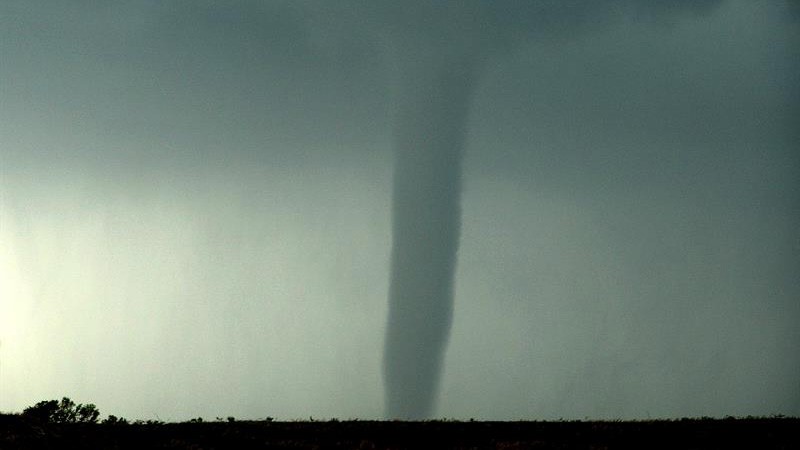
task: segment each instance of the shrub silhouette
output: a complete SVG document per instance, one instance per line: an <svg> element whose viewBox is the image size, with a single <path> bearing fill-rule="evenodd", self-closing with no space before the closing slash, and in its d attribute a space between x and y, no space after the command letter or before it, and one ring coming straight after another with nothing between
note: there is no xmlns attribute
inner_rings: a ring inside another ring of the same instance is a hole
<svg viewBox="0 0 800 450"><path fill-rule="evenodd" d="M57 400L40 401L35 405L24 409L22 415L35 421L44 423L55 422L59 405Z"/></svg>
<svg viewBox="0 0 800 450"><path fill-rule="evenodd" d="M22 415L42 423L96 423L98 419L100 412L94 404L77 404L67 397L63 397L61 401L53 400L48 400L39 402L35 405L24 409Z"/></svg>
<svg viewBox="0 0 800 450"><path fill-rule="evenodd" d="M101 424L114 425L126 425L129 423L128 420L123 417L118 417L114 415L110 415L100 423L103 423Z"/></svg>
<svg viewBox="0 0 800 450"><path fill-rule="evenodd" d="M89 403L84 405L77 405L76 409L77 417L77 422L86 423L96 423L98 419L100 413L94 404Z"/></svg>

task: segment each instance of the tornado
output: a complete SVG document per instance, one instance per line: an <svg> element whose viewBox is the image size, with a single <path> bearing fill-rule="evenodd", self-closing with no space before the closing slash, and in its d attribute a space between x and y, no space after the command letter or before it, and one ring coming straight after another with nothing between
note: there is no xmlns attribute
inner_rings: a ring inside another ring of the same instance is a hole
<svg viewBox="0 0 800 450"><path fill-rule="evenodd" d="M454 282L461 225L462 164L469 108L476 76L477 57L464 49L437 49L424 46L406 46L403 66L400 70L394 141L391 272L389 292L389 306L384 358L385 405L387 419L422 419L430 417L434 410L453 313Z"/></svg>
<svg viewBox="0 0 800 450"><path fill-rule="evenodd" d="M471 100L480 69L495 54L508 52L522 38L551 42L563 41L626 17L666 22L686 11L703 14L712 10L721 0L659 2L655 1L571 2L460 0L435 2L406 2L370 3L380 22L390 27L399 43L396 58L399 68L394 147L391 267L388 316L384 356L384 382L386 417L392 419L426 419L434 412L453 313L453 293L461 224L461 182L463 153Z"/></svg>

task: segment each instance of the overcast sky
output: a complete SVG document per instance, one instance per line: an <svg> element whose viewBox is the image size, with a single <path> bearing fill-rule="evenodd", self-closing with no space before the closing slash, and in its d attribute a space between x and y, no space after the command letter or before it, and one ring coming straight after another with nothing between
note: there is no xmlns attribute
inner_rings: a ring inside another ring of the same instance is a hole
<svg viewBox="0 0 800 450"><path fill-rule="evenodd" d="M465 149L462 231L455 280L455 310L436 416L483 419L623 418L800 414L800 83L800 11L794 2L755 0L641 3L618 0L556 7L554 2L457 2L448 8L356 2L182 1L75 2L10 0L0 3L0 411L18 411L41 400L65 396L96 404L104 414L178 421L193 417L374 418L383 416L382 357L389 279L393 118L399 60L392 47L398 35L417 37L482 14L470 43L490 53L474 94Z"/></svg>

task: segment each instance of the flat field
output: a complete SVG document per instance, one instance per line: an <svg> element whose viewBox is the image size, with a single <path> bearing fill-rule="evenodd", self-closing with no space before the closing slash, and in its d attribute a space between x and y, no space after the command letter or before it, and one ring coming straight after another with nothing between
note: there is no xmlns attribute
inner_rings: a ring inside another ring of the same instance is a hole
<svg viewBox="0 0 800 450"><path fill-rule="evenodd" d="M36 424L18 415L1 415L0 420L0 449L144 449L148 448L171 449L493 449L800 449L800 418L758 418L692 419L644 421L563 421L541 422L426 421L418 422L388 421L317 421L299 422L255 421L113 424Z"/></svg>

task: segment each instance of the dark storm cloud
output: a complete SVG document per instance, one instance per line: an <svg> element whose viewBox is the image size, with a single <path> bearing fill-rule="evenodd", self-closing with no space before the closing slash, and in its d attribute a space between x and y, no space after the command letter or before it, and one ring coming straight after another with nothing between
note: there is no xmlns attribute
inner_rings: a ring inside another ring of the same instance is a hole
<svg viewBox="0 0 800 450"><path fill-rule="evenodd" d="M101 141L71 154L89 155L112 166L135 164L150 171L165 167L188 165L199 155L217 161L231 154L262 161L272 159L302 161L308 153L296 148L318 146L323 142L352 142L352 123L376 123L380 128L384 101L377 95L368 96L351 81L360 79L374 86L375 73L367 74L357 67L365 58L351 58L349 63L341 62L339 56L358 50L329 51L315 38L302 11L284 2L129 2L121 7L41 2L5 4L8 20L2 52L20 63L2 67L14 89L8 101L19 109L9 120L21 120L26 114L43 122L72 122L70 128L79 133L116 141L112 152ZM135 142L150 140L150 151L122 150L124 140ZM31 157L31 152L48 152L43 144L18 155L23 160Z"/></svg>

